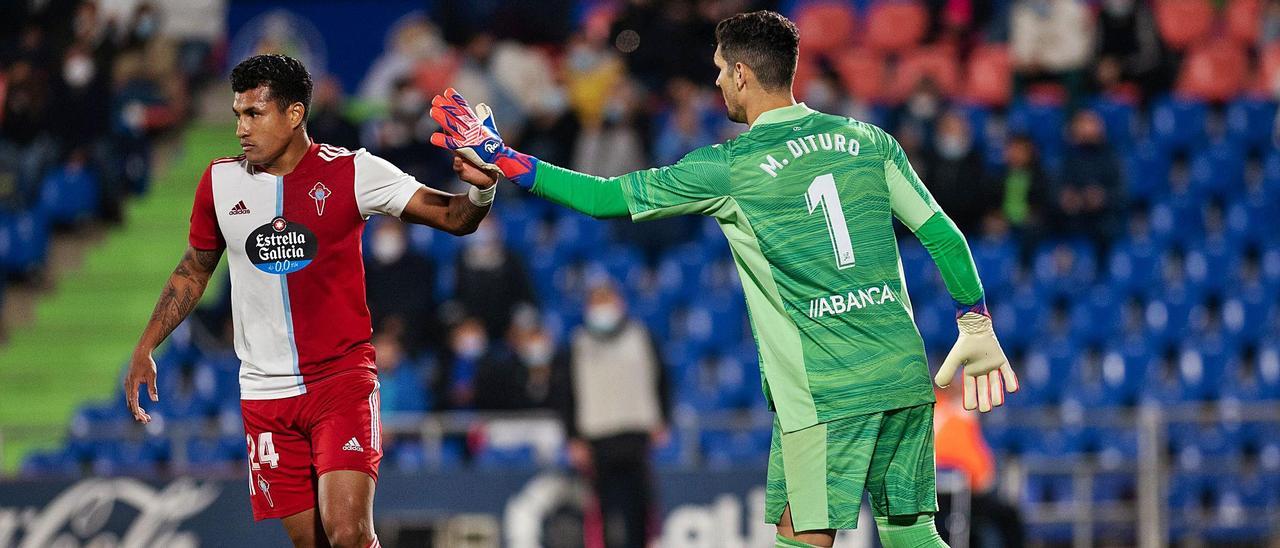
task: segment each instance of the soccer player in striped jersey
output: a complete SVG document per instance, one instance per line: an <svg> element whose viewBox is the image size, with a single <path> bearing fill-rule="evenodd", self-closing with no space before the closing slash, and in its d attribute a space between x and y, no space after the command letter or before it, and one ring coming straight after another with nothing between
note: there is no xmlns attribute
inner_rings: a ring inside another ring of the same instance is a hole
<svg viewBox="0 0 1280 548"><path fill-rule="evenodd" d="M932 421L934 400L924 346L915 326L901 268L892 220L897 217L930 251L956 304L959 338L934 380L944 386L963 368L965 408L988 411L1017 387L1017 380L994 336L981 285L965 239L918 178L897 142L880 128L850 118L815 112L792 98L800 35L793 23L775 12L761 11L729 17L716 27L718 80L731 120L750 125L740 137L693 151L676 164L605 179L574 172L513 150L501 140L488 108L479 104L474 111L453 89L433 101L432 116L445 128L432 141L470 160L467 166L455 166L465 180L482 181L484 171L497 172L535 194L597 218L630 217L637 222L693 213L715 218L728 240L741 278L760 359L763 389L775 417L766 493L766 521L777 525L779 546L832 546L836 530L856 527L862 493L869 492L881 542L887 546L943 546L933 521L937 509Z"/></svg>
<svg viewBox="0 0 1280 548"><path fill-rule="evenodd" d="M352 151L311 141L306 130L313 80L300 61L281 55L259 55L243 61L231 73L236 134L244 154L212 161L196 186L187 251L167 283L136 347L123 385L128 406L135 419L146 424L152 417L139 404L139 387L146 385L151 402L159 401L152 352L195 307L224 251L230 269L235 350L241 362L239 380L249 468L248 487L255 519L281 519L295 546L378 547L373 528L372 505L381 451L378 388L360 240L369 216L388 215L460 236L474 231L490 209L496 178L476 178L467 194L453 195L430 189L391 164L361 149Z"/></svg>

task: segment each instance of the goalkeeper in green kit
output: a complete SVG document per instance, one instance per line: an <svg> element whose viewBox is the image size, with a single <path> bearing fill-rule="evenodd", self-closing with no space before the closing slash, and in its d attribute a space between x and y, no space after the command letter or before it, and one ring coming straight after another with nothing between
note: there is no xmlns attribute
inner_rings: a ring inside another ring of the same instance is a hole
<svg viewBox="0 0 1280 548"><path fill-rule="evenodd" d="M877 126L815 111L795 102L791 91L800 40L795 24L775 12L759 11L730 17L717 25L715 61L730 120L749 124L749 130L731 141L694 150L675 165L604 178L573 172L513 150L502 142L487 106L472 107L452 88L434 99L431 114L444 128L431 141L458 154L454 167L466 180L486 177L482 170L501 174L531 193L597 218L630 217L636 222L694 213L716 219L729 242L742 283L760 356L763 390L776 415L767 477L766 520L778 526L777 546L832 546L836 530L856 527L863 491L868 492L884 546L944 546L933 522L937 510L933 437L933 394L923 342L915 326L899 260L892 220L894 216L914 232L930 253L956 303L959 338L934 379L944 387L962 370L965 409L991 410L1019 385L996 338L966 240L921 183L896 141Z"/></svg>

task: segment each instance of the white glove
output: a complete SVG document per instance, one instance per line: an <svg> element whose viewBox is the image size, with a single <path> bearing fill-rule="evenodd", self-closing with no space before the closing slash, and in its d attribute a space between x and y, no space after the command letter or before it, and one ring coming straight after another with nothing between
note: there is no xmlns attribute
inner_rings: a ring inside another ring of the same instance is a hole
<svg viewBox="0 0 1280 548"><path fill-rule="evenodd" d="M1013 393L1019 389L1018 380L996 338L990 317L974 312L967 312L957 319L959 334L957 341L943 363L934 379L937 385L944 388L950 384L954 378L957 368L963 367L963 405L966 410L977 409L984 413L1004 403L1005 392Z"/></svg>

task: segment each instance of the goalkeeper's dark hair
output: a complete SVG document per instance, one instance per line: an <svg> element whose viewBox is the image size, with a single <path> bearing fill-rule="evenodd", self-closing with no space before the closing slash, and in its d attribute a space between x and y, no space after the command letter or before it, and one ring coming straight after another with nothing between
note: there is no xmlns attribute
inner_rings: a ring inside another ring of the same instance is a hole
<svg viewBox="0 0 1280 548"><path fill-rule="evenodd" d="M288 56L277 54L264 54L251 57L241 62L231 71L230 80L234 92L241 93L265 85L269 91L269 97L277 103L282 111L287 109L292 103L302 103L304 107L304 119L310 112L313 84L311 76L303 64L298 60Z"/></svg>
<svg viewBox="0 0 1280 548"><path fill-rule="evenodd" d="M799 32L795 24L777 12L762 10L732 16L719 22L715 31L716 41L726 62L731 65L740 62L752 69L763 87L771 91L789 89L794 78L798 57Z"/></svg>

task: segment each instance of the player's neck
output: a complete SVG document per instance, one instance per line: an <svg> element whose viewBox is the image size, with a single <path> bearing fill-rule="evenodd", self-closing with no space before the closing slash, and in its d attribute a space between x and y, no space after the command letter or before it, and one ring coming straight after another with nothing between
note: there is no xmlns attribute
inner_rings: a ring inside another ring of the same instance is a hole
<svg viewBox="0 0 1280 548"><path fill-rule="evenodd" d="M286 176L294 170L308 150L312 142L304 130L299 137L292 140L281 155L271 162L258 166L261 171L277 176Z"/></svg>
<svg viewBox="0 0 1280 548"><path fill-rule="evenodd" d="M752 126L762 113L779 108L787 107L798 104L789 90L787 92L774 94L770 94L762 96L757 100L746 106L748 126Z"/></svg>

